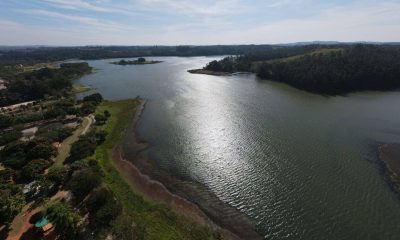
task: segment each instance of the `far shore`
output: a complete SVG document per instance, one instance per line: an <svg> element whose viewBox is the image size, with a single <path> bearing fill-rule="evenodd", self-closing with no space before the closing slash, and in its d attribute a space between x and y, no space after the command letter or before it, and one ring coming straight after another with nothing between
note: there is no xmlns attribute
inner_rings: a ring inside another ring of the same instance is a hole
<svg viewBox="0 0 400 240"><path fill-rule="evenodd" d="M228 239L263 239L254 229L254 225L248 217L234 208L224 203L220 200L209 190L199 184L181 180L164 171L158 167L150 160L139 153L146 148L147 144L139 140L136 134L127 134L121 145L115 148L113 154L113 160L118 170L135 190L139 192L146 198L152 201L167 204L178 212L188 216L200 224L211 228L220 232ZM136 125L139 120L145 105L144 101L136 109L135 115L131 127L125 132L135 133Z"/></svg>
<svg viewBox="0 0 400 240"><path fill-rule="evenodd" d="M223 72L218 72L202 69L191 69L193 70L188 70L189 73L196 74L202 74L216 76L231 76L232 74L233 73Z"/></svg>
<svg viewBox="0 0 400 240"><path fill-rule="evenodd" d="M119 60L121 61L111 62L111 64L126 66L127 65L143 65L156 64L164 62L162 61L143 61L143 62L136 60L131 61L123 60Z"/></svg>

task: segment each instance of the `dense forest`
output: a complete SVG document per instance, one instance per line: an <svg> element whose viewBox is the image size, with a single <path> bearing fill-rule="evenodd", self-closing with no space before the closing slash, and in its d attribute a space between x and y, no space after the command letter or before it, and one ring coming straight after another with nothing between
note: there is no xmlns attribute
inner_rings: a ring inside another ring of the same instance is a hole
<svg viewBox="0 0 400 240"><path fill-rule="evenodd" d="M0 49L0 66L20 64L29 65L37 63L46 62L59 61L69 59L80 59L84 60L93 59L118 58L144 57L147 56L200 56L223 55L238 55L253 52L264 51L277 47L270 45L216 45L214 46L98 46L76 47L38 47L16 48L8 48Z"/></svg>
<svg viewBox="0 0 400 240"><path fill-rule="evenodd" d="M65 90L69 90L71 88L72 84L71 80L87 73L91 72L92 68L86 63L62 63L59 68L49 68L47 67L36 70L24 72L14 72L14 74L10 74L2 77L7 81L7 89L1 90L0 93L0 106L3 106L21 102L39 99L46 96L61 95Z"/></svg>
<svg viewBox="0 0 400 240"><path fill-rule="evenodd" d="M227 57L219 61L213 61L206 65L203 69L219 72L254 72L261 78L287 83L297 88L317 93L330 95L347 93L355 91L370 90L390 90L400 88L400 48L392 46L387 46L365 45L357 44L359 45L324 48L315 46L311 46L287 49L274 50L267 52L253 53L236 57Z"/></svg>

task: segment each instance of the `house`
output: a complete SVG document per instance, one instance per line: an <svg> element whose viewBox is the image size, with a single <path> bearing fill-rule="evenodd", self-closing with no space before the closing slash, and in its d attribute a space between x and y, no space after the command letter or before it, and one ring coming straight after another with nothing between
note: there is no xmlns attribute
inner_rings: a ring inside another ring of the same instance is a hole
<svg viewBox="0 0 400 240"><path fill-rule="evenodd" d="M32 181L32 182L25 185L24 186L22 190L22 193L26 195L27 194L31 193L34 189L35 190L35 194L38 190L38 186L36 185L36 181Z"/></svg>
<svg viewBox="0 0 400 240"><path fill-rule="evenodd" d="M35 136L36 132L38 131L38 127L33 127L31 128L25 129L20 132L22 132L22 136L21 140L23 141L27 141L32 140Z"/></svg>
<svg viewBox="0 0 400 240"><path fill-rule="evenodd" d="M48 231L53 228L53 225L50 223L48 223L42 227L41 228L43 233L47 232Z"/></svg>
<svg viewBox="0 0 400 240"><path fill-rule="evenodd" d="M7 88L5 84L5 81L4 80L0 78L0 90L2 90Z"/></svg>

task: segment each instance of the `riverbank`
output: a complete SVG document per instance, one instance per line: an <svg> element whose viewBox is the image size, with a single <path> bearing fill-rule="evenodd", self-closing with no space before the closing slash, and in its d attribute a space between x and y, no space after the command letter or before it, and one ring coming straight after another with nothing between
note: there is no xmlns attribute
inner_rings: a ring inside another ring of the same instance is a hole
<svg viewBox="0 0 400 240"><path fill-rule="evenodd" d="M400 193L400 144L384 144L379 147L379 157L381 161L382 161L384 165L390 180L395 191Z"/></svg>
<svg viewBox="0 0 400 240"><path fill-rule="evenodd" d="M202 74L216 76L230 76L233 74L226 72L218 72L202 69L191 69L193 70L188 70L189 73L196 74Z"/></svg>
<svg viewBox="0 0 400 240"><path fill-rule="evenodd" d="M183 180L175 177L159 168L152 160L140 154L148 145L139 139L135 133L136 124L139 120L144 107L144 103L141 104L137 110L132 124L129 128L125 137L121 146L115 149L113 155L114 162L121 173L126 178L136 191L140 192L146 199L160 203L167 204L175 210L193 219L198 223L209 227L217 231L222 232L225 238L234 239L262 239L260 235L254 230L254 223L245 215L234 208L226 204L216 197L214 193L205 187L197 183Z"/></svg>
<svg viewBox="0 0 400 240"><path fill-rule="evenodd" d="M139 173L135 174L133 167L124 163L118 156L119 145L130 126L137 121L144 105L143 101L138 99L113 102L105 101L96 109L99 113L107 110L111 115L103 129L108 133L105 142L96 149L95 156L104 172L104 181L115 195L118 201L123 207L123 213L113 223L112 229L122 234L126 234L129 240L129 233L120 232L122 228L125 231L132 231L132 235L140 236L144 239L211 239L221 239L221 234L212 225L208 225L206 221L200 222L207 217L199 215L199 218L191 217L196 215L183 210L174 209L175 205L184 205L183 201L173 199L171 204L161 201L153 201L148 197L143 195L141 191L137 188L138 184L132 176L139 176ZM150 192L156 192L162 194L164 190L160 187ZM138 185L145 184L145 180ZM223 233L224 237L229 235Z"/></svg>

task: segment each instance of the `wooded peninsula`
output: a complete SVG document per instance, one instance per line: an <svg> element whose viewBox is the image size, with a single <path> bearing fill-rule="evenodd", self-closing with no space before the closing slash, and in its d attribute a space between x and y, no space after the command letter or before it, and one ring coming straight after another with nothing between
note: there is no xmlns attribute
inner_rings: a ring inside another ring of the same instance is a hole
<svg viewBox="0 0 400 240"><path fill-rule="evenodd" d="M203 69L188 71L194 73L199 73L215 75L223 75L223 73L248 72L254 72L261 78L286 83L300 89L316 93L330 95L344 94L357 91L371 90L376 91L394 90L400 88L400 48L391 46L382 46L358 44L350 46L311 46L271 49L264 52L254 52L238 56L233 56L227 57L219 61L212 61L206 65Z"/></svg>

